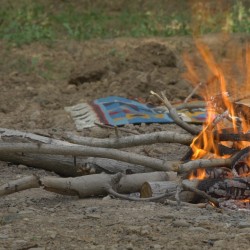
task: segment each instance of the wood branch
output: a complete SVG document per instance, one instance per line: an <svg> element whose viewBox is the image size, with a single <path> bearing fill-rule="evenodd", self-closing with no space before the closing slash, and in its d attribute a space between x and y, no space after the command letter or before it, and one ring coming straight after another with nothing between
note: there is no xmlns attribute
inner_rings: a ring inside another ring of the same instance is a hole
<svg viewBox="0 0 250 250"><path fill-rule="evenodd" d="M2 142L0 145L0 154L7 154L20 152L25 153L46 154L63 155L96 157L107 158L140 165L151 168L155 170L162 171L176 171L177 166L178 162L168 161L158 159L129 152L121 151L116 149L100 148L96 147L80 146L77 145L73 146L67 146L55 145L27 143L8 143Z"/></svg>
<svg viewBox="0 0 250 250"><path fill-rule="evenodd" d="M132 130L125 128L123 128L119 127L118 130L121 131L132 134L139 135L141 134L137 131L133 130ZM113 129L117 128L117 127L110 125L100 123L96 122L94 122L94 124L102 128Z"/></svg>
<svg viewBox="0 0 250 250"><path fill-rule="evenodd" d="M214 134L215 139L216 138L218 138L219 141L250 141L250 132L246 133L224 133L226 134L222 133L218 133L217 130Z"/></svg>
<svg viewBox="0 0 250 250"><path fill-rule="evenodd" d="M115 149L100 148L96 147L78 146L60 146L43 144L25 143L0 143L0 155L8 154L17 152L27 154L25 153L46 154L80 156L88 156L106 158L112 159L133 164L137 164L160 171L171 171L178 172L182 174L189 173L194 170L199 168L216 167L222 166L227 167L231 165L232 159L202 159L198 160L190 161L186 163L182 163L177 161L167 161L145 156L140 155Z"/></svg>
<svg viewBox="0 0 250 250"><path fill-rule="evenodd" d="M187 103L197 91L203 84L201 81L200 83L196 85L196 86L192 91L186 98L184 101L184 103Z"/></svg>
<svg viewBox="0 0 250 250"><path fill-rule="evenodd" d="M81 145L97 147L112 148L125 148L138 146L143 145L150 145L156 143L178 143L186 145L190 145L194 137L186 134L181 134L174 132L167 132L163 131L165 132L157 132L148 134L140 135L130 136L119 138L111 138L101 139L89 137L83 137L75 135L72 133L68 133L63 137L67 140L73 143L79 144Z"/></svg>
<svg viewBox="0 0 250 250"><path fill-rule="evenodd" d="M227 158L229 159L200 159L186 162L179 165L179 167L178 172L181 174L187 174L195 170L200 168L201 169L216 167L222 167L220 166L227 167L231 166L232 160L232 158Z"/></svg>
<svg viewBox="0 0 250 250"><path fill-rule="evenodd" d="M7 129L3 128L0 128L0 138L2 141L9 142L21 142L25 143L30 142L39 143L50 144L66 146L74 145L74 144L64 141L45 136L40 135L32 133L27 132L23 132L16 130Z"/></svg>
<svg viewBox="0 0 250 250"><path fill-rule="evenodd" d="M198 101L200 102L196 102L177 104L179 105L174 106L176 110L187 109L189 110L201 108L206 108L207 105L206 102L202 101Z"/></svg>
<svg viewBox="0 0 250 250"><path fill-rule="evenodd" d="M166 193L156 196L148 198L140 198L132 197L118 193L111 188L108 190L109 194L110 194L117 198L122 199L133 201L151 201L149 202L160 200L164 199L165 202L166 199L165 199L168 194ZM174 205L178 205L177 204L176 202L171 200L167 200L168 204Z"/></svg>
<svg viewBox="0 0 250 250"><path fill-rule="evenodd" d="M162 97L158 94L152 91L151 90L151 94L155 96L161 100L167 108L169 112L170 117L171 117L176 124L188 132L193 135L195 135L199 134L200 130L199 129L192 126L191 126L180 118L176 110L171 104L167 98L164 94L165 93L161 93L162 95Z"/></svg>
<svg viewBox="0 0 250 250"><path fill-rule="evenodd" d="M0 186L0 197L6 195L7 195L24 190L34 188L39 188L40 186L40 182L38 177L34 175L30 176L29 176L18 179L13 181L9 181L9 182L5 184Z"/></svg>
<svg viewBox="0 0 250 250"><path fill-rule="evenodd" d="M138 173L151 172L154 170L151 168L145 167L141 165L137 165L119 161L110 159L90 157L78 157L58 155L51 155L23 153L7 153L5 154L0 154L0 161L10 162L17 165L22 164L27 166L54 172L61 176L66 177L70 177L81 176L87 174L99 173L103 172L111 174L118 173L118 172L125 173Z"/></svg>

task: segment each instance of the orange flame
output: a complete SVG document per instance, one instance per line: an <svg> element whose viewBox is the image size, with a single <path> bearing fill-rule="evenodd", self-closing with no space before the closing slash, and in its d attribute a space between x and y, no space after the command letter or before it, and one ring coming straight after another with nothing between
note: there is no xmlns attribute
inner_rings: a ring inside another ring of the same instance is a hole
<svg viewBox="0 0 250 250"><path fill-rule="evenodd" d="M216 138L214 138L213 131L215 129L219 131L224 128L228 128L229 122L222 121L217 123L215 122L215 118L218 113L228 112L229 117L231 120L231 126L235 134L236 133L247 133L250 129L250 99L248 103L249 107L249 119L247 119L241 111L237 112L236 107L238 103L234 99L240 96L238 90L240 87L244 94L249 93L250 95L250 71L248 68L250 65L250 46L246 45L245 52L246 56L244 61L241 57L239 62L230 62L236 65L236 63L241 70L245 69L245 82L240 84L234 79L228 82L225 77L231 74L228 72L228 62L219 65L215 60L207 45L196 39L196 46L202 58L206 64L209 72L210 78L214 77L213 81L207 84L201 90L203 96L207 103L207 119L200 134L196 137L194 139L191 145L193 152L192 159L209 158L215 158L220 157L218 145ZM194 63L191 62L189 56L185 55L184 60L187 67L188 73L185 78L192 82L192 81L199 82L199 73L195 70ZM191 174L190 179L196 178L198 179L202 179L206 178L206 173L204 169L199 169L195 174ZM233 146L239 149L242 149L250 145L250 142L236 142ZM223 142L223 145L230 146L230 142ZM239 120L242 121L239 127ZM250 160L248 163L250 167ZM216 94L218 100L216 100ZM229 155L224 157L230 157Z"/></svg>

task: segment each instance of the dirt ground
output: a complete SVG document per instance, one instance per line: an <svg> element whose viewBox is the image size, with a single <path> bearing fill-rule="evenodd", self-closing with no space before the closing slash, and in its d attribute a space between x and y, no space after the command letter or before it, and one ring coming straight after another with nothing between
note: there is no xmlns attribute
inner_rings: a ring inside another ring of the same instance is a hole
<svg viewBox="0 0 250 250"><path fill-rule="evenodd" d="M167 39L131 39L99 40L84 42L58 42L48 45L34 44L20 48L10 48L4 43L0 43L0 84L1 88L0 105L0 127L60 136L65 131L76 132L73 122L65 111L63 107L106 96L115 95L136 99L148 99L150 90L158 92L163 90L172 102L180 102L191 92L192 86L181 77L185 69L181 54L188 53L195 63L195 67L203 72L204 66L197 56L197 50L191 38L174 37ZM203 209L183 207L179 210L175 207L149 202L133 202L117 200L110 197L87 199L63 196L47 192L41 189L34 189L11 195L0 199L0 249L144 249L250 249L250 212L238 211L216 210L212 208ZM203 37L220 62L232 62L239 52L244 53L245 43L249 38L242 35L236 35L232 37L211 35ZM41 176L55 174L21 165L16 165L0 162L0 184L17 178L35 173ZM180 145L151 145L146 147L150 156L172 160L181 158L188 148ZM142 133L164 130L182 131L174 125L153 125L135 126L131 128ZM99 128L85 130L80 134L98 137L110 137L115 136L112 131ZM234 77L242 81L244 75L235 70L231 74L227 74L228 79ZM144 146L133 150L138 153L145 154ZM201 81L207 80L201 73Z"/></svg>

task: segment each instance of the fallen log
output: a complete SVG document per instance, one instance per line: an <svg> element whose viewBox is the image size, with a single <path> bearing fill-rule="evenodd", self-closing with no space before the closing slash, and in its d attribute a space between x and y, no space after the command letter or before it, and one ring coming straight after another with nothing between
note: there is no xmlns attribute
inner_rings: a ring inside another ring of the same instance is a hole
<svg viewBox="0 0 250 250"><path fill-rule="evenodd" d="M92 147L76 145L72 146L65 146L48 144L22 143L8 143L2 142L0 145L0 155L3 154L15 153L19 152L24 153L49 154L60 155L81 156L96 157L107 158L134 164L142 165L146 167L151 168L158 171L176 171L176 162L171 161L167 161L146 156L141 155L129 152L121 151L122 150L104 148Z"/></svg>
<svg viewBox="0 0 250 250"><path fill-rule="evenodd" d="M141 165L137 165L123 162L115 160L103 158L87 157L76 157L70 156L41 154L19 153L8 153L4 154L0 154L0 161L10 162L17 165L20 164L40 169L43 169L47 171L54 172L59 175L63 177L72 177L81 176L87 174L101 173L103 172L111 174L114 174L119 172L124 173L138 173L151 172L154 170L151 168L145 167Z"/></svg>

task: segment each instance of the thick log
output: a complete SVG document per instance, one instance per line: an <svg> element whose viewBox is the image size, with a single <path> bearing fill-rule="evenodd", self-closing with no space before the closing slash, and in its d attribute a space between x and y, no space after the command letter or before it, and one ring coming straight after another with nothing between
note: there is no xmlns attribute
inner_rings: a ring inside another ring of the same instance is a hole
<svg viewBox="0 0 250 250"><path fill-rule="evenodd" d="M178 167L178 162L168 161L163 160L141 155L129 152L127 152L115 149L103 148L83 146L79 145L69 146L65 146L49 144L27 143L10 143L2 142L0 145L0 154L18 153L22 152L23 153L44 154L53 155L51 154L58 155L78 156L93 157L98 157L111 159L129 163L134 164L142 165L153 169L159 171L175 171Z"/></svg>
<svg viewBox="0 0 250 250"><path fill-rule="evenodd" d="M31 154L13 153L8 153L6 154L0 154L0 161L10 162L14 164L22 164L27 166L54 172L63 177L72 177L81 176L87 174L99 173L103 172L112 174L120 172L123 173L129 172L132 173L137 173L152 172L153 170L144 166L126 163L110 159L89 157L88 158L68 156L56 155Z"/></svg>
<svg viewBox="0 0 250 250"><path fill-rule="evenodd" d="M39 178L33 175L31 176L24 177L13 181L12 181L0 186L0 197L6 195L10 194L24 190L34 188L36 188L40 187L40 183Z"/></svg>
<svg viewBox="0 0 250 250"><path fill-rule="evenodd" d="M140 192L140 197L142 198L146 198L158 196L163 194L167 192L167 193L170 194L165 197L171 200L175 200L175 196L177 189L178 185L179 185L177 181L157 181L155 182L145 182L142 186ZM198 197L195 193L188 191L182 190L179 195L180 201L187 202L192 202L196 201ZM188 181L188 184L194 187L197 187L198 183L197 179L192 181Z"/></svg>
<svg viewBox="0 0 250 250"><path fill-rule="evenodd" d="M125 175L119 182L116 188L117 192L122 193L131 193L136 192L140 190L142 185L146 182L163 181L167 181L177 179L177 174L173 172L153 172L149 174L147 173L137 174L129 175Z"/></svg>

